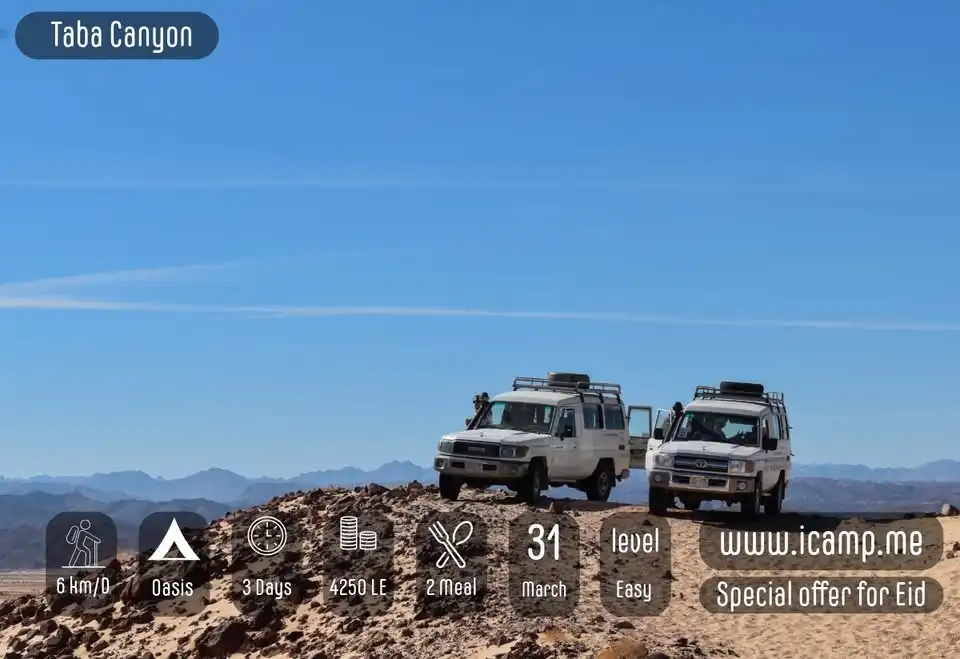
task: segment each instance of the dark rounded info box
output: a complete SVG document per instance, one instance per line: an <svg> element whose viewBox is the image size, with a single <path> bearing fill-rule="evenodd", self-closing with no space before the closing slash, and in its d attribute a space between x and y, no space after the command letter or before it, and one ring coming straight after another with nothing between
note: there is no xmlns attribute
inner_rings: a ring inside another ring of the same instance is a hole
<svg viewBox="0 0 960 659"><path fill-rule="evenodd" d="M666 518L642 513L625 513L614 513L603 522L600 532L600 568L599 573L601 602L606 610L613 615L624 617L654 616L663 613L669 604L672 592L671 553L671 536L669 524Z"/></svg>
<svg viewBox="0 0 960 659"><path fill-rule="evenodd" d="M445 617L457 618L468 614L482 613L488 589L488 557L489 550L486 525L479 516L458 510L451 512L432 512L422 519L415 532L414 541L417 558L417 586L414 618L419 619Z"/></svg>
<svg viewBox="0 0 960 659"><path fill-rule="evenodd" d="M712 569L745 571L756 570L882 570L923 571L937 564L942 555L944 538L942 525L936 517L888 516L882 517L852 514L843 514L836 516L791 515L745 521L737 520L701 523L699 534L699 549L702 560Z"/></svg>
<svg viewBox="0 0 960 659"><path fill-rule="evenodd" d="M52 606L66 615L82 616L111 605L115 599L115 592L122 582L121 568L117 561L118 547L118 533L114 520L104 513L96 512L71 511L58 514L51 519L46 528L45 540L46 594Z"/></svg>
<svg viewBox="0 0 960 659"><path fill-rule="evenodd" d="M516 613L522 616L559 617L573 615L580 599L580 531L576 522L570 515L539 512L526 512L511 522L509 532L509 581L508 588L510 603Z"/></svg>
<svg viewBox="0 0 960 659"><path fill-rule="evenodd" d="M279 511L271 515L242 513L229 517L231 535L230 560L226 571L230 576L228 597L243 614L252 613L266 606L286 614L294 612L301 602L312 599L317 593L320 581L314 578L314 566L305 563L303 542L307 539L299 529L296 516L288 511Z"/></svg>
<svg viewBox="0 0 960 659"><path fill-rule="evenodd" d="M190 511L160 511L149 514L139 526L139 550L136 575L132 585L123 593L128 601L151 602L155 607L155 615L159 617L174 617L199 614L209 602L214 561L210 551L213 546L211 530L202 516Z"/></svg>
<svg viewBox="0 0 960 659"><path fill-rule="evenodd" d="M169 59L188 60L203 59L213 53L219 42L219 27L210 16L201 12L79 11L31 12L19 20L15 30L15 41L22 54L32 59L87 59L98 60L121 59Z"/></svg>
<svg viewBox="0 0 960 659"><path fill-rule="evenodd" d="M929 577L839 577L825 575L814 577L713 577L703 583L700 590L700 604L710 613L734 614L739 613L790 613L811 614L834 613L852 614L861 613L897 613L908 614L931 613L941 606L945 594L940 583Z"/></svg>
<svg viewBox="0 0 960 659"><path fill-rule="evenodd" d="M384 514L372 511L356 511L354 514L328 519L323 528L322 558L324 606L335 615L365 618L385 614L392 605L398 580L395 564L395 534L393 522Z"/></svg>

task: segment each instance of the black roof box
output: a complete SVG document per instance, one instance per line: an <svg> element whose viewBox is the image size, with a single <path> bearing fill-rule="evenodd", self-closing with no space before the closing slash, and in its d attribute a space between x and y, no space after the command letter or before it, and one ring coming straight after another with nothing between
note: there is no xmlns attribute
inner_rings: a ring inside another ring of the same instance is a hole
<svg viewBox="0 0 960 659"><path fill-rule="evenodd" d="M550 385L563 387L568 386L574 389L578 384L589 385L591 381L589 375L585 374L552 372L547 375L547 381Z"/></svg>
<svg viewBox="0 0 960 659"><path fill-rule="evenodd" d="M719 390L723 393L733 393L758 397L763 395L765 390L763 384L756 383L724 381L720 383Z"/></svg>

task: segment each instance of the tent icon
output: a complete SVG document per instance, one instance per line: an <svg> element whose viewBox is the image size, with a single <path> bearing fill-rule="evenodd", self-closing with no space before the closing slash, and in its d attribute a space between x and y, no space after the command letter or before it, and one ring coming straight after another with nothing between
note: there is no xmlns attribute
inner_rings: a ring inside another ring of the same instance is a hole
<svg viewBox="0 0 960 659"><path fill-rule="evenodd" d="M182 531L175 518L173 518L163 539L148 559L151 561L198 561L200 560L196 553L189 544L184 536ZM175 546L180 556L169 557L168 555Z"/></svg>

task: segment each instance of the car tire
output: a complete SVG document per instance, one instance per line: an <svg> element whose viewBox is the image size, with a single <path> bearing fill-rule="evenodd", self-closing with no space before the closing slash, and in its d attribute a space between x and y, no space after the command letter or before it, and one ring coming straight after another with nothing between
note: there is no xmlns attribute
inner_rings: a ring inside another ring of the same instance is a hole
<svg viewBox="0 0 960 659"><path fill-rule="evenodd" d="M768 498L764 501L763 506L765 514L769 516L777 516L782 510L782 505L785 494L785 486L783 473L781 472L774 490Z"/></svg>
<svg viewBox="0 0 960 659"><path fill-rule="evenodd" d="M665 515L668 511L673 500L673 496L668 490L661 488L650 486L648 494L648 509L651 514L659 516Z"/></svg>
<svg viewBox="0 0 960 659"><path fill-rule="evenodd" d="M531 463L527 473L520 485L517 493L520 500L530 504L535 504L540 500L544 486L547 480L545 470L542 463L537 460Z"/></svg>
<svg viewBox="0 0 960 659"><path fill-rule="evenodd" d="M599 462L594 472L587 481L585 489L588 501L608 501L615 483L616 475L613 467L609 460Z"/></svg>
<svg viewBox="0 0 960 659"><path fill-rule="evenodd" d="M439 487L441 498L450 501L457 501L458 499L462 484L461 480L453 476L445 475L439 475Z"/></svg>
<svg viewBox="0 0 960 659"><path fill-rule="evenodd" d="M759 514L762 504L762 479L759 475L755 480L754 489L745 499L741 501L740 510L743 515L749 517L753 517Z"/></svg>

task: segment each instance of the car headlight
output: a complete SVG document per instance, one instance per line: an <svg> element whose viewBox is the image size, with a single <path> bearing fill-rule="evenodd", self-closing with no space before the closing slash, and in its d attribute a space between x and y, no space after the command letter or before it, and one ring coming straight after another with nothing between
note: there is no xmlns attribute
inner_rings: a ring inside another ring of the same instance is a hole
<svg viewBox="0 0 960 659"><path fill-rule="evenodd" d="M734 460L730 460L728 468L728 472L732 474L747 474L754 471L754 461Z"/></svg>
<svg viewBox="0 0 960 659"><path fill-rule="evenodd" d="M529 447L502 446L500 449L500 457L505 458L521 458L525 457L529 450Z"/></svg>
<svg viewBox="0 0 960 659"><path fill-rule="evenodd" d="M439 452L446 453L453 453L454 447L454 440L440 440L438 448Z"/></svg>
<svg viewBox="0 0 960 659"><path fill-rule="evenodd" d="M655 463L657 467L671 468L673 465L673 455L669 454L659 453L655 455Z"/></svg>

